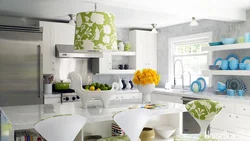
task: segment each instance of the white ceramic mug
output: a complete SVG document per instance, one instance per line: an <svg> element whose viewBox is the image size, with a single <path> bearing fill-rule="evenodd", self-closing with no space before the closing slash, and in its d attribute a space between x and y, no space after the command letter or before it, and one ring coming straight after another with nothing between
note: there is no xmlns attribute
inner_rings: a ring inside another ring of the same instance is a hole
<svg viewBox="0 0 250 141"><path fill-rule="evenodd" d="M52 84L44 84L44 94L52 94Z"/></svg>

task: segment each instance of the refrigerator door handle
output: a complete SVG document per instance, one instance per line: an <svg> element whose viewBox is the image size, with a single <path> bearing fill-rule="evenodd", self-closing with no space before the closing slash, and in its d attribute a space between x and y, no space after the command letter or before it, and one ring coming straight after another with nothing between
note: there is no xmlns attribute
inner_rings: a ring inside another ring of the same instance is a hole
<svg viewBox="0 0 250 141"><path fill-rule="evenodd" d="M41 85L43 84L42 81L43 79L42 74L43 76L42 71L42 67L43 69L42 64L42 56L41 45L36 46L38 47L38 65L39 77L39 81L38 86L39 84L38 88L39 88L38 98L41 98L42 96L42 90L43 86Z"/></svg>

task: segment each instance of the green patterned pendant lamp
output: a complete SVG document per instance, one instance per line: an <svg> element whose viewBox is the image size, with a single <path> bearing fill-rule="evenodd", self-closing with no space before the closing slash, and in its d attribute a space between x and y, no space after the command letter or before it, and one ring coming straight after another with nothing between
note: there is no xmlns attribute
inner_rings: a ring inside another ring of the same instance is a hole
<svg viewBox="0 0 250 141"><path fill-rule="evenodd" d="M87 50L85 51L92 50L117 50L117 38L115 22L115 17L113 14L105 12L97 12L96 10L93 12L82 12L77 14L76 19L75 35L74 42L74 50ZM96 8L96 3L95 5L95 10Z"/></svg>

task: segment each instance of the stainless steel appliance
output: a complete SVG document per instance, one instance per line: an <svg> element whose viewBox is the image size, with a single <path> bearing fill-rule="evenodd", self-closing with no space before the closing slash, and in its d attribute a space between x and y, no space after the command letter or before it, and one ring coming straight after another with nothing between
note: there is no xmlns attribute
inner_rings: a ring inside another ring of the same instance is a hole
<svg viewBox="0 0 250 141"><path fill-rule="evenodd" d="M26 27L10 26L6 26L0 25L0 106L30 105L35 104L43 104L42 87L43 87L42 78L42 59L42 49L41 45L42 41L42 29L38 27Z"/></svg>
<svg viewBox="0 0 250 141"><path fill-rule="evenodd" d="M53 94L55 95L60 94L60 100L61 98L60 102L62 103L71 102L75 102L80 101L80 97L77 95L73 89L63 90L55 90L53 87Z"/></svg>
<svg viewBox="0 0 250 141"><path fill-rule="evenodd" d="M199 134L200 132L200 127L196 120L195 120L189 112L183 112L183 133L188 134ZM187 97L183 97L182 100L183 100L183 104L186 104L191 101L196 100L200 100L202 99ZM207 129L207 134L211 133L210 132L210 125Z"/></svg>
<svg viewBox="0 0 250 141"><path fill-rule="evenodd" d="M55 48L55 56L59 58L101 58L103 57L103 53L98 51L75 51L73 50L74 46L72 45L67 45L57 44Z"/></svg>

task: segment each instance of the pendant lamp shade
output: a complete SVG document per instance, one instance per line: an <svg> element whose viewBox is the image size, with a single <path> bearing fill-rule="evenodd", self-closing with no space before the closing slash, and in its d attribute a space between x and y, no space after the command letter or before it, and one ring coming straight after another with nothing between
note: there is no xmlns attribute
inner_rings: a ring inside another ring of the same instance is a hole
<svg viewBox="0 0 250 141"><path fill-rule="evenodd" d="M77 14L76 19L75 35L74 42L74 50L117 50L117 37L115 23L115 17L113 14L104 12L83 12Z"/></svg>

